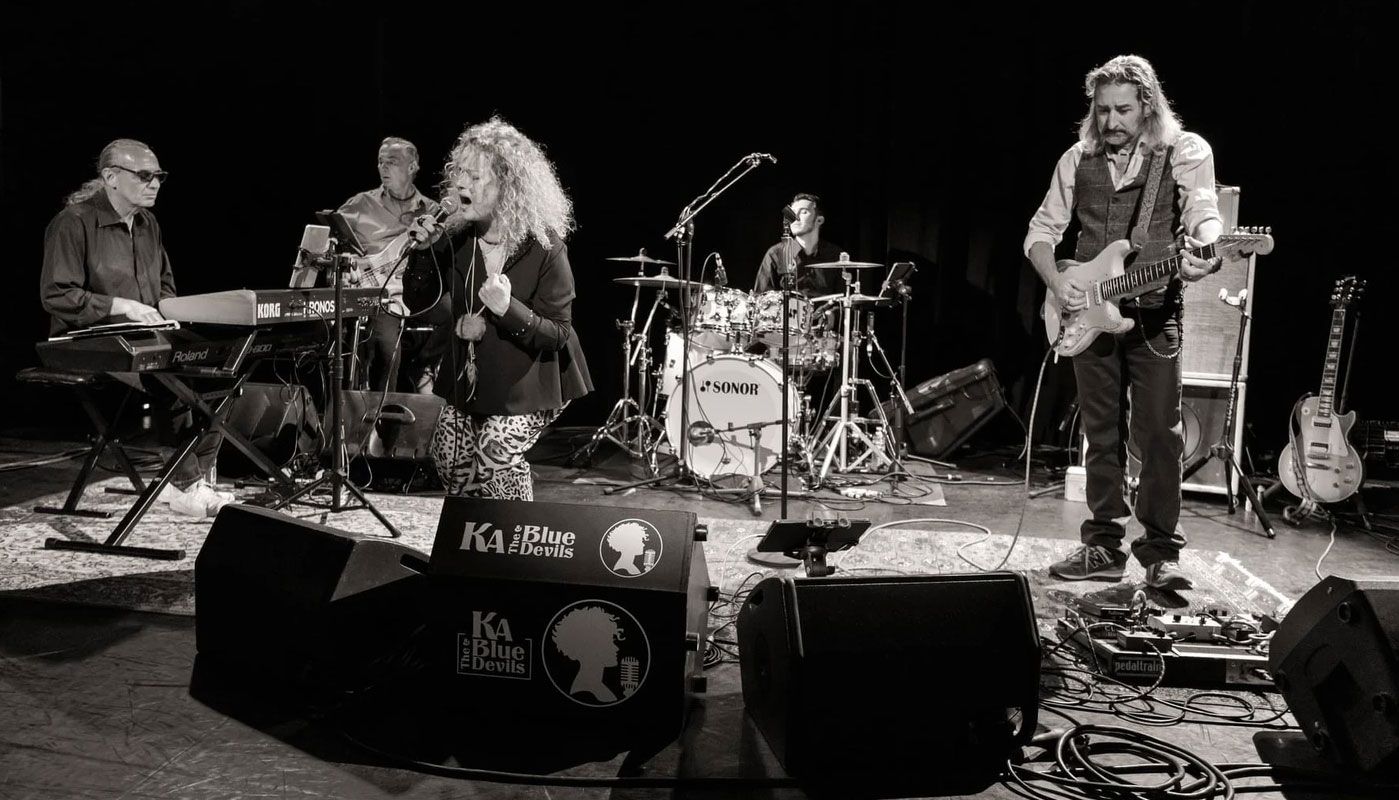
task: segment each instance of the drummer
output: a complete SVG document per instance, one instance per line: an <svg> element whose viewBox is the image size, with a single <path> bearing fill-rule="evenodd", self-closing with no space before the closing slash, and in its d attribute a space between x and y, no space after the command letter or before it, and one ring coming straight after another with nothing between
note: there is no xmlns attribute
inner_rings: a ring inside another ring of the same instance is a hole
<svg viewBox="0 0 1399 800"><path fill-rule="evenodd" d="M819 196L807 193L798 193L783 213L790 221L788 227L790 234L767 250L760 264L754 288L755 294L781 289L780 277L790 270L795 270L795 290L808 297L826 295L836 292L836 276L832 270L804 268L808 264L840 261L842 248L821 238L821 229L824 223Z"/></svg>

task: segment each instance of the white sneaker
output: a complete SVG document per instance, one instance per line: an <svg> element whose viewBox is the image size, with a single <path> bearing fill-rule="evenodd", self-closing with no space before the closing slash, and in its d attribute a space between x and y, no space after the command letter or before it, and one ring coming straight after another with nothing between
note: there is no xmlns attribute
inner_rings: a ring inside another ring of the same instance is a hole
<svg viewBox="0 0 1399 800"><path fill-rule="evenodd" d="M235 497L232 493L218 492L201 480L186 490L178 497L169 503L171 510L183 515L202 518L216 516L219 510L228 503L234 501Z"/></svg>

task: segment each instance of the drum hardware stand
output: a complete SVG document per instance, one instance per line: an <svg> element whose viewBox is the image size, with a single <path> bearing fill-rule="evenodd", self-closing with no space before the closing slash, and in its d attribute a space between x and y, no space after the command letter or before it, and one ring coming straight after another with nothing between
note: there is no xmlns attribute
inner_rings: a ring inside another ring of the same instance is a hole
<svg viewBox="0 0 1399 800"><path fill-rule="evenodd" d="M651 361L649 341L649 332L657 307L663 302L665 289L659 289L640 333L633 333L642 287L638 284L635 288L634 298L629 319L615 321L616 327L623 332L624 371L622 396L613 407L605 422L594 432L589 441L570 454L566 460L569 464L590 461L598 446L605 440L617 445L632 458L646 458L649 470L653 476L656 472L653 444L658 438L662 427L657 420L644 409ZM631 369L638 368L638 399L631 399ZM634 421L636 425L636 436L634 442L630 436L630 428ZM645 263L639 265L638 277L644 277ZM665 275L666 271L663 265L660 274Z"/></svg>
<svg viewBox="0 0 1399 800"><path fill-rule="evenodd" d="M332 251L337 255L329 256L326 267L334 271L334 302L333 320L335 333L332 344L331 373L331 428L329 442L331 449L331 468L321 477L309 483L272 506L272 510L279 510L299 500L324 485L330 489L331 496L329 506L307 503L336 512L361 508L368 509L388 531L393 539L402 535L357 486L349 479L344 424L344 366L343 362L344 320L343 284L345 272L352 268L350 256L340 254L338 242L332 237ZM342 488L359 501L359 505L350 505L344 502Z"/></svg>
<svg viewBox="0 0 1399 800"><path fill-rule="evenodd" d="M692 243L694 235L694 219L710 204L760 164L765 159L775 163L776 159L767 154L751 153L741 158L707 189L683 208L675 225L665 233L663 238L675 240L677 251L677 263L683 283L679 290L682 320L689 321L691 301L690 292ZM688 466L688 435L681 435L679 443L672 443L677 455L676 472L671 475L658 474L648 479L605 489L604 494L613 494L630 489L653 485L671 479L695 484L695 479ZM691 339L688 323L682 326L682 362L680 386L681 398L681 431L689 432L689 360ZM734 175L741 165L743 170Z"/></svg>
<svg viewBox="0 0 1399 800"><path fill-rule="evenodd" d="M858 387L866 388L873 400L876 413L887 432L888 422L879 403L878 395L870 381L859 378L852 341L853 294L858 290L859 284L849 269L842 269L842 278L845 284L845 296L839 301L842 306L842 380L836 396L821 417L822 420L833 420L830 429L819 439L818 450L824 450L821 469L816 478L816 486L824 485L834 463L838 472L851 472L861 467L882 468L891 460L882 446L872 441L858 423L872 421L852 418L851 403ZM854 461L850 460L849 441L852 436L865 446L865 452ZM839 405L839 416L831 415ZM848 260L848 255L843 253L842 260ZM870 464L862 464L868 459Z"/></svg>
<svg viewBox="0 0 1399 800"><path fill-rule="evenodd" d="M875 404L884 420L884 430L886 434L890 464L894 469L892 480L896 483L901 479L904 472L904 459L907 453L904 432L905 412L911 415L913 411L912 405L901 384L901 373L895 371L875 334L873 315L867 317L867 333L874 352L877 352L885 367L894 378L892 387L894 419L892 423L884 416L882 404ZM901 353L901 370L903 365Z"/></svg>

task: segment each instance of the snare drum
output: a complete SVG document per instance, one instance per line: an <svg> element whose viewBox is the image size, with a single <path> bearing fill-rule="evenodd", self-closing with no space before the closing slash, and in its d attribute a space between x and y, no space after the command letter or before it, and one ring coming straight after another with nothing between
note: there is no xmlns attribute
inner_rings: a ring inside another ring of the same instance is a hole
<svg viewBox="0 0 1399 800"><path fill-rule="evenodd" d="M692 473L704 478L733 474L752 476L756 457L758 475L777 465L781 452L782 381L781 370L771 362L758 357L735 354L710 356L692 367L689 374L688 405L688 425L701 438L713 437L713 441L686 445L687 463ZM681 437L681 392L675 391L670 395L666 408L666 429L673 452L679 452ZM790 421L789 441L795 438L798 410L796 386L790 386L788 396ZM760 427L755 454L754 440L746 426L756 423L774 423Z"/></svg>
<svg viewBox="0 0 1399 800"><path fill-rule="evenodd" d="M756 313L752 337L754 341L760 341L772 347L780 347L782 343L783 329L781 324L782 310L782 291L768 291L758 295L756 299ZM788 307L787 326L789 341L794 353L803 343L811 328L812 315L812 302L800 294L792 293Z"/></svg>
<svg viewBox="0 0 1399 800"><path fill-rule="evenodd" d="M753 298L749 293L735 289L706 286L699 293L696 312L691 326L691 338L712 349L721 350L736 349L746 342L751 326L752 307Z"/></svg>

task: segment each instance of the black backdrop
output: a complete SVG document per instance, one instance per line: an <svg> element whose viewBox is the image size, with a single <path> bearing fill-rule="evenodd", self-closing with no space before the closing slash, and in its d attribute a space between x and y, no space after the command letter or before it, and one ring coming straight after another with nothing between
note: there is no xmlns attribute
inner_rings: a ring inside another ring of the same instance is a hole
<svg viewBox="0 0 1399 800"><path fill-rule="evenodd" d="M547 147L576 203L579 228L569 247L580 290L574 313L599 391L570 409L564 424L599 423L620 391L619 342L612 320L625 314L632 296L609 282L631 267L602 260L643 248L664 257L672 252L661 238L682 206L746 152L776 155L697 219L696 256L722 251L733 285L750 285L761 251L779 234L780 206L796 191L814 191L827 200L827 235L861 260L918 260L908 354L910 383L990 356L1024 410L1045 343L1034 313L1043 291L1020 252L1024 229L1085 107L1081 75L1114 54L1133 51L1153 60L1184 123L1213 143L1220 181L1242 187L1241 224L1273 226L1278 245L1259 265L1248 419L1263 450L1280 446L1292 401L1318 386L1332 279L1351 271L1371 279L1350 399L1363 418L1399 418L1389 393L1387 344L1398 331L1387 305L1396 287L1383 234L1393 214L1394 159L1386 125L1396 74L1386 49L1394 25L1380 3L1314 4L1303 18L1249 4L1176 2L1151 12L1099 5L940 9L875 3L578 4L556 12L535 4L458 5L451 12L403 2L370 9L337 3L212 2L84 9L68 4L7 5L0 83L0 199L13 298L4 317L3 388L10 423L44 409L43 400L10 390L13 370L34 363L32 343L47 330L35 293L44 227L68 192L93 174L93 160L105 141L124 136L146 140L172 175L157 204L182 295L233 287L280 287L309 214L376 184L374 153L383 135L408 136L424 154L419 186L431 190L449 146L465 124L498 112ZM1056 423L1073 390L1064 364L1051 373L1041 419ZM886 346L898 342L895 319L879 322Z"/></svg>

